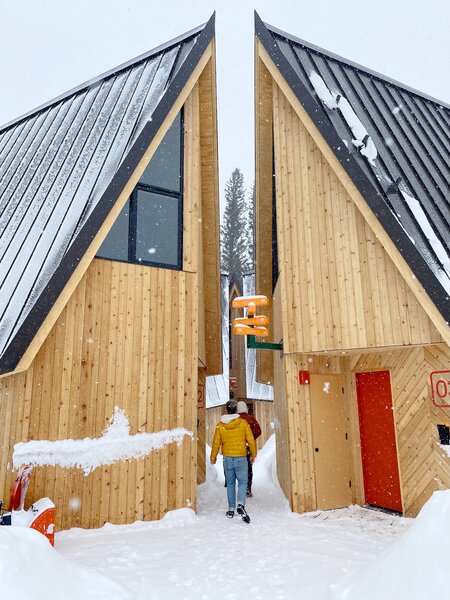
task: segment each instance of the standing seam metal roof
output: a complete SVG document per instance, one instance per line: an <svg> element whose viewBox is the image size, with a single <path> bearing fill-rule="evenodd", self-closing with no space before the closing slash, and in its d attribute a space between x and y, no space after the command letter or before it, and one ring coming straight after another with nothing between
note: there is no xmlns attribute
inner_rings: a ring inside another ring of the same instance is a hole
<svg viewBox="0 0 450 600"><path fill-rule="evenodd" d="M381 75L296 38L262 22L256 14L256 33L291 88L319 129L377 217L447 322L450 320L450 106ZM355 134L357 128L366 134L361 140Z"/></svg>
<svg viewBox="0 0 450 600"><path fill-rule="evenodd" d="M145 152L214 35L214 15L209 22L185 35L87 83L5 126L0 131L0 373L9 372L15 367L115 202L124 186Z"/></svg>

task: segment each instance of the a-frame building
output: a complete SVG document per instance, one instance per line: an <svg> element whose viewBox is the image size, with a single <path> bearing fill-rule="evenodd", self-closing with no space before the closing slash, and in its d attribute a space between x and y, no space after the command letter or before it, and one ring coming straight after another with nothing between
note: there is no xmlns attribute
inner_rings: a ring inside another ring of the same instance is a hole
<svg viewBox="0 0 450 600"><path fill-rule="evenodd" d="M450 425L450 211L449 106L264 24L256 14L255 66L256 114L257 273L256 292L273 298L273 341L283 340L283 355L261 351L258 364L260 381L274 381L275 411L277 427L277 461L280 482L295 512L365 503L415 515L435 489L450 488L450 458L440 444L437 425L444 429Z"/></svg>
<svg viewBox="0 0 450 600"><path fill-rule="evenodd" d="M48 496L57 504L57 527L98 527L107 521L119 523L159 518L174 507L195 506L198 464L204 465L204 444L197 445L198 403L198 384L204 385L206 375L221 373L220 296L214 17L206 24L83 85L0 129L0 441L0 498L9 498L14 444L21 441L96 438L102 434L117 406L125 411L133 434L183 427L195 434L144 458L98 468L86 477L79 470L57 467L36 467L30 487L29 501Z"/></svg>

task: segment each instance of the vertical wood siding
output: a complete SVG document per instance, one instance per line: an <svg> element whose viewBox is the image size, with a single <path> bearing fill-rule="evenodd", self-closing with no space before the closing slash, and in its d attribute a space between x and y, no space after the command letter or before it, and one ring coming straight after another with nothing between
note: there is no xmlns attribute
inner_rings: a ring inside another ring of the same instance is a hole
<svg viewBox="0 0 450 600"><path fill-rule="evenodd" d="M206 370L203 368L198 368L198 378L199 394L202 393L202 406L198 407L197 414L196 434L197 436L197 483L200 484L206 482L206 429L207 425L206 423L207 419L206 410Z"/></svg>
<svg viewBox="0 0 450 600"><path fill-rule="evenodd" d="M450 353L445 345L384 352L375 352L346 358L333 356L321 357L314 355L285 355L278 366L275 360L276 391L275 410L277 441L277 464L280 483L295 512L303 512L316 509L313 450L310 408L310 390L308 385L298 385L298 370L309 370L311 374L343 374L351 447L352 501L361 504L364 500L355 373L382 370L390 370L400 479L404 515L415 516L436 489L450 489L450 459L439 446L436 423L450 423L450 409L437 409L432 405L429 381L430 372L440 366L445 370L450 368ZM286 393L283 399L283 385Z"/></svg>
<svg viewBox="0 0 450 600"><path fill-rule="evenodd" d="M130 422L131 433L152 432L183 426L195 433L196 427L197 370L197 338L192 333L197 321L196 275L168 270L156 269L97 259L91 265L35 359L29 372L0 380L0 406L10 432L1 439L10 441L7 450L9 463L14 442L36 439L76 439L101 436L116 406L124 409ZM35 468L27 498L31 501L48 495L57 505L58 528L100 526L106 521L124 523L139 519L157 519L173 508L185 506L187 498L195 507L196 497L196 443L185 437L180 447L174 443L144 459L98 468L86 477L79 471L49 467ZM1 460L1 497L8 497L12 473ZM76 510L77 498L82 503Z"/></svg>
<svg viewBox="0 0 450 600"><path fill-rule="evenodd" d="M440 342L441 337L385 251L369 227L278 86L273 84L274 139L276 176L278 247L282 290L284 331L289 332L285 339L285 352L300 352L399 346Z"/></svg>
<svg viewBox="0 0 450 600"><path fill-rule="evenodd" d="M204 299L204 349L205 358L204 363L207 369L207 375L216 375L222 373L221 331L220 256L219 240L220 218L218 179L217 120L216 97L215 44L214 39L212 43L213 48L212 56L199 78L199 102L200 156L197 162L201 170L201 192L202 206L200 215L202 248L200 258L200 262L203 272L200 286Z"/></svg>
<svg viewBox="0 0 450 600"><path fill-rule="evenodd" d="M432 434L436 439L435 451L436 467L436 478L439 489L450 489L450 458L440 446L440 442L438 434L437 425L442 424L450 426L450 407L438 407L431 401ZM435 371L450 371L450 350L447 345L425 346L424 351L426 370L426 375L428 390L428 397L431 398L431 393L430 374ZM450 398L447 398L445 404L450 404ZM450 377L446 377L448 381Z"/></svg>
<svg viewBox="0 0 450 600"><path fill-rule="evenodd" d="M201 228L202 180L202 162L200 154L200 110L208 104L210 113L215 106L213 101L201 100L197 83L185 104L184 227L183 272L94 259L70 298L27 372L0 379L0 421L1 425L0 498L8 500L12 474L11 466L13 445L17 442L38 439L77 439L101 436L116 406L124 409L130 421L131 433L152 432L182 426L197 434L197 384L199 353L199 327L202 331L202 349L206 346L204 331L206 312L211 336L220 331L219 302L214 303L214 258L218 255L212 244L216 229L206 234L209 254L208 271L199 272L204 253L202 243L209 218L207 211ZM186 437L180 446L173 444L142 459L98 468L86 477L79 470L45 467L35 468L28 495L29 502L48 495L57 505L57 527L62 530L73 526L98 527L106 522L125 523L140 519L158 519L169 510L188 505L196 508L197 458L197 442ZM209 275L209 311L201 305L203 319L199 320L200 287ZM205 179L216 177L211 160L205 166ZM214 116L205 114L203 118L205 128ZM209 146L214 143L214 133L202 133L211 137ZM206 204L211 207L216 200L210 196ZM221 356L220 342L214 350ZM216 369L220 366L220 358L214 361ZM211 81L211 65L208 72Z"/></svg>
<svg viewBox="0 0 450 600"><path fill-rule="evenodd" d="M273 229L272 216L273 184L273 150L272 83L271 75L259 57L255 54L255 122L256 166L255 185L256 199L256 249L256 263L258 267L256 271L256 293L271 297L276 282L272 282L272 233ZM261 382L274 382L274 355L270 352L257 352L257 380ZM270 306L263 311L270 319L272 315L272 307ZM278 343L279 339L274 338L270 329L268 339Z"/></svg>
<svg viewBox="0 0 450 600"><path fill-rule="evenodd" d="M449 365L450 353L445 345L426 348L417 348L406 350L367 354L351 358L351 369L353 373L384 369L390 369L401 487L404 515L415 516L423 505L436 489L450 489L450 460L439 447L437 436L436 419L439 418L432 403L429 382L431 366L441 359L443 364ZM357 395L353 378L353 396Z"/></svg>

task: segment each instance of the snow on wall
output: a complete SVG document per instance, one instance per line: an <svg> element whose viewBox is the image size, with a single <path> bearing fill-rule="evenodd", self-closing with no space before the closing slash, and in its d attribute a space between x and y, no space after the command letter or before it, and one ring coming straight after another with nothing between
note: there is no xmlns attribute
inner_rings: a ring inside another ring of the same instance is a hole
<svg viewBox="0 0 450 600"><path fill-rule="evenodd" d="M100 438L86 438L79 440L70 439L53 441L43 440L15 443L13 454L13 468L17 469L24 465L41 466L60 466L64 468L78 468L86 475L96 468L100 466L141 458L174 442L180 445L183 440L184 436L194 437L192 432L183 428L179 428L151 433L141 433L130 435L130 426L124 411L116 406L110 424Z"/></svg>

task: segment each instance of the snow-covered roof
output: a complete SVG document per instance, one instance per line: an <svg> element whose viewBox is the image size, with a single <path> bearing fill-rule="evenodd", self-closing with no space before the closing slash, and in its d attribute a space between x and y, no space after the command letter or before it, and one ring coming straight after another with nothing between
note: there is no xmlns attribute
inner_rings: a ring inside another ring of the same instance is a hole
<svg viewBox="0 0 450 600"><path fill-rule="evenodd" d="M256 378L257 371L256 366L256 349L246 348L245 354L246 366L246 380L247 398L252 399L273 401L274 397L273 392L273 385L259 383ZM244 274L243 283L243 296L253 296L255 293L255 272L249 272Z"/></svg>
<svg viewBox="0 0 450 600"><path fill-rule="evenodd" d="M214 16L206 26L202 26L75 89L0 129L0 374L14 369L72 274L188 80L214 34Z"/></svg>
<svg viewBox="0 0 450 600"><path fill-rule="evenodd" d="M388 78L294 37L264 23L256 15L256 34L288 84L313 121L412 270L446 321L450 321L450 106Z"/></svg>
<svg viewBox="0 0 450 600"><path fill-rule="evenodd" d="M221 309L222 319L221 324L222 336L222 358L223 370L222 374L215 376L208 376L206 379L206 408L211 408L217 406L224 405L229 399L229 337L230 333L229 328L229 280L227 274L221 274Z"/></svg>

